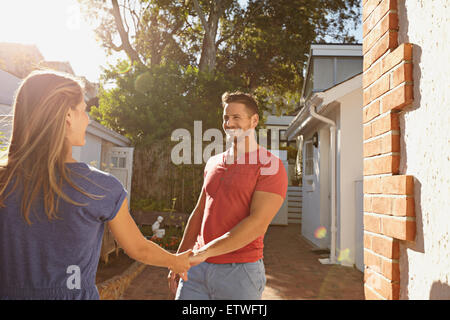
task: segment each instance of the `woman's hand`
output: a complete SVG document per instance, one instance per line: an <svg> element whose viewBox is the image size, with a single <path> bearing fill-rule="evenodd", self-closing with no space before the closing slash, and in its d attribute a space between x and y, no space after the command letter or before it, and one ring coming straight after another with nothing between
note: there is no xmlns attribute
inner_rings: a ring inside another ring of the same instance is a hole
<svg viewBox="0 0 450 320"><path fill-rule="evenodd" d="M192 256L192 250L188 250L182 253L176 254L175 253L175 257L174 261L170 267L171 271L176 274L179 274L184 281L187 281L187 272L191 266L190 259L191 254Z"/></svg>

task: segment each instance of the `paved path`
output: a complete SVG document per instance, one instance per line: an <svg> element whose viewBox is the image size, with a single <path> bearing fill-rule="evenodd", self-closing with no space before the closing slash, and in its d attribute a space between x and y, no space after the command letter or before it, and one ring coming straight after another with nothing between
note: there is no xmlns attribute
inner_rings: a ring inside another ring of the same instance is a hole
<svg viewBox="0 0 450 320"><path fill-rule="evenodd" d="M338 299L359 300L364 299L363 280L363 273L354 268L337 265L322 265L318 260L321 256L310 249L314 248L301 236L299 223L286 226L270 226L265 238L264 261L266 270L267 284L262 296L263 300L273 300L288 299L293 300L314 299L333 300ZM136 277L124 293L121 299L144 300L162 300L171 299L167 284L167 269L147 266L141 274Z"/></svg>

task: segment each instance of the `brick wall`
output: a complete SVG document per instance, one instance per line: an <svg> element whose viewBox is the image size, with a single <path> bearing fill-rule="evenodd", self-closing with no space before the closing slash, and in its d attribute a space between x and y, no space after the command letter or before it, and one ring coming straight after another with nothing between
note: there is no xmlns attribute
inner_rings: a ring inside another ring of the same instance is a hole
<svg viewBox="0 0 450 320"><path fill-rule="evenodd" d="M398 112L413 102L412 45L407 43L398 44L398 24L397 0L363 0L363 52L364 56L363 71L363 108L364 172L364 287L366 299L399 299L400 289L400 277L408 275L401 273L399 266L399 241L414 241L416 228L414 205L414 180L412 176L399 175L400 155L400 132Z"/></svg>

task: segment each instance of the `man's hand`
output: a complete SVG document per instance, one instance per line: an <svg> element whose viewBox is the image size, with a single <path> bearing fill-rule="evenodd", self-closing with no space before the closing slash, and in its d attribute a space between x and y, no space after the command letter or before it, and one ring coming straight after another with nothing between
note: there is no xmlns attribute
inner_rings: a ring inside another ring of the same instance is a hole
<svg viewBox="0 0 450 320"><path fill-rule="evenodd" d="M175 295L177 290L180 277L179 275L170 270L169 274L168 275L168 281L169 289L173 295Z"/></svg>

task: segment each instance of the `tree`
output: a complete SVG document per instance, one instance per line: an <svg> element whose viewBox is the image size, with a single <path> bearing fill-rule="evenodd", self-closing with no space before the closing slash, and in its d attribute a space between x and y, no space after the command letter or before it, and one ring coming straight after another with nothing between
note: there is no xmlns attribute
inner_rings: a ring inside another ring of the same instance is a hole
<svg viewBox="0 0 450 320"><path fill-rule="evenodd" d="M168 60L176 62L185 67L189 65L196 66L203 72L213 72L218 69L225 74L231 73L242 78L246 83L248 91L254 91L260 87L272 87L278 94L300 90L302 82L302 72L307 60L307 54L311 43L324 41L327 35L340 42L355 42L345 27L350 23L357 24L360 16L358 0L249 0L246 7L242 8L237 0L120 0L94 2L87 0L79 0L86 15L92 19L100 19L96 32L106 49L126 52L131 61L147 66L161 63Z"/></svg>

